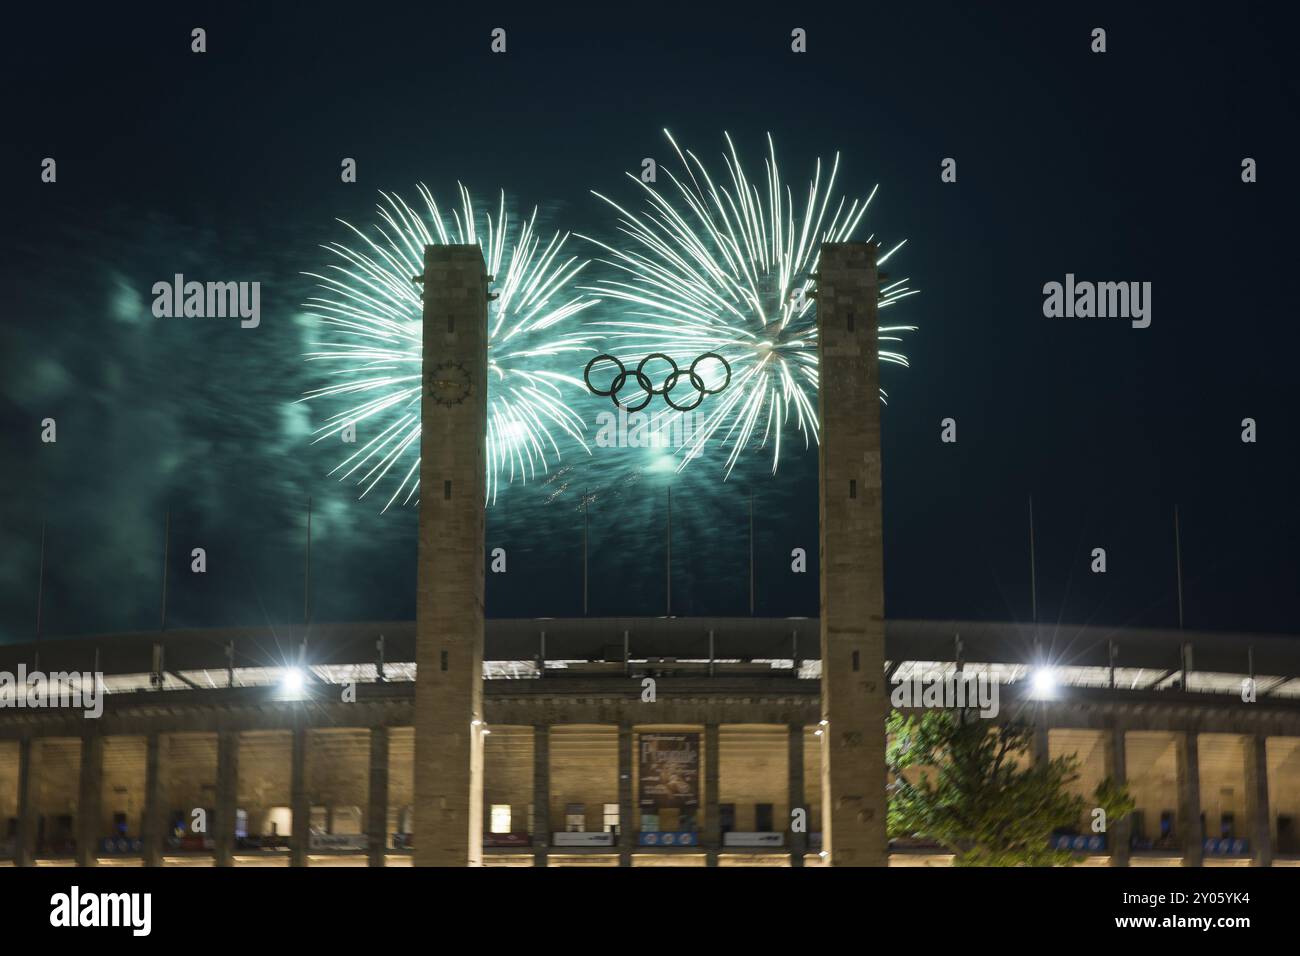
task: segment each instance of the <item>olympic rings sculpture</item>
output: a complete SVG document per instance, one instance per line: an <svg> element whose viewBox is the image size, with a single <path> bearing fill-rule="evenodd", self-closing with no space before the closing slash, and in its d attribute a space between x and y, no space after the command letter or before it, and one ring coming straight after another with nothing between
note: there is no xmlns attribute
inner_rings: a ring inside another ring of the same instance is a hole
<svg viewBox="0 0 1300 956"><path fill-rule="evenodd" d="M599 354L589 362L584 371L584 379L588 388L593 394L604 397L610 397L615 407L624 407L631 413L646 408L655 395L662 395L668 405L678 411L690 411L698 407L707 395L720 393L727 388L731 380L732 372L730 365L720 354L709 352L698 356L685 371L680 370L674 360L664 353L653 353L642 359L633 372L629 373L623 363L615 356L608 354ZM709 359L717 360L725 370L725 379L719 387L710 389L696 370L699 363ZM602 390L593 385L590 377L593 366L602 361L611 361L619 368L608 389ZM672 368L661 388L655 388L651 380L644 372L645 365L656 358L668 363ZM645 394L645 398L637 404L622 405L617 395L626 385L629 374L635 378L637 384ZM693 404L677 404L670 394L684 375L698 394Z"/></svg>

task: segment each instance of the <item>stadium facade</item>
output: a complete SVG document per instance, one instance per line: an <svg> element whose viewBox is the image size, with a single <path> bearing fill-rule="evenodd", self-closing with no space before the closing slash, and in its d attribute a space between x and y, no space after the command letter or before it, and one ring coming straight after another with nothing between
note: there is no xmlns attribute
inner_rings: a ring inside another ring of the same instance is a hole
<svg viewBox="0 0 1300 956"><path fill-rule="evenodd" d="M930 848L887 843L885 723L893 684L962 673L999 692L994 720L1029 720L1035 729L1029 761L1077 753L1085 796L1105 776L1128 783L1138 811L1098 834L1086 822L1053 838L1088 859L1116 864L1229 862L1273 865L1300 857L1295 823L1300 801L1300 641L1270 636L1042 630L1025 626L884 621L876 246L823 244L817 273L820 613L818 620L694 619L484 621L484 503L488 277L478 246L428 246L423 272L424 332L417 614L416 622L116 635L0 648L0 747L0 818L9 820L5 850L17 866L41 863L480 865L876 865L947 860ZM13 676L35 672L76 688L75 701ZM89 707L72 673L111 691Z"/></svg>
<svg viewBox="0 0 1300 956"><path fill-rule="evenodd" d="M121 634L0 648L0 671L101 672L108 691L98 720L70 707L0 708L0 819L8 822L3 853L17 865L410 865L415 841L416 626L411 621L276 630L240 629ZM821 673L815 619L643 619L489 620L483 668L483 865L818 865L822 862ZM1000 708L993 721L1028 720L1037 728L1034 759L1077 753L1081 778L1072 786L1085 796L1107 774L1126 781L1138 805L1133 818L1099 837L1081 819L1076 837L1059 836L1088 863L1122 865L1300 865L1300 679L1300 651L1293 637L1081 628L1044 631L1025 624L891 621L886 628L884 684L964 670L998 681ZM947 864L943 851L900 841L890 847L890 865ZM806 809L806 828L794 826L797 809Z"/></svg>

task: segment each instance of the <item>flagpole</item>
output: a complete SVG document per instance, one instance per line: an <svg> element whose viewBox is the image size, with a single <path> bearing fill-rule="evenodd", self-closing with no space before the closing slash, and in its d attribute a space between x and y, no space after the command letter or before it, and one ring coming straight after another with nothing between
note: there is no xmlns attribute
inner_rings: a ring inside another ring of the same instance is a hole
<svg viewBox="0 0 1300 956"><path fill-rule="evenodd" d="M586 617L589 612L588 550L589 546L589 507L590 501L588 490L584 488L583 497L583 545L582 566L583 588L583 613Z"/></svg>
<svg viewBox="0 0 1300 956"><path fill-rule="evenodd" d="M665 578L666 582L666 617L672 617L671 563L671 520L672 516L671 497L671 485L669 485L667 492L666 552Z"/></svg>
<svg viewBox="0 0 1300 956"><path fill-rule="evenodd" d="M304 626L308 625L310 620L310 592L312 527L312 499L309 495L307 502L306 542L305 555L304 598Z"/></svg>
<svg viewBox="0 0 1300 956"><path fill-rule="evenodd" d="M162 580L160 610L160 631L165 631L166 625L168 576L170 529L170 510L168 507L165 517L164 546L164 556L162 566Z"/></svg>
<svg viewBox="0 0 1300 956"><path fill-rule="evenodd" d="M1037 598L1036 589L1036 564L1035 533L1032 498L1030 494L1028 511L1029 523L1029 538L1031 585L1031 608L1034 644L1036 654L1040 651L1039 644Z"/></svg>
<svg viewBox="0 0 1300 956"><path fill-rule="evenodd" d="M750 615L754 617L755 609L755 577L754 554L754 498L752 488L749 495L749 593Z"/></svg>
<svg viewBox="0 0 1300 956"><path fill-rule="evenodd" d="M45 564L45 553L46 523L43 518L41 529L41 539L38 578L38 590L35 629L35 640L37 647L34 656L34 670L39 670L39 643L41 635L43 596L43 587Z"/></svg>
<svg viewBox="0 0 1300 956"><path fill-rule="evenodd" d="M1178 620L1180 632L1184 629L1183 579L1181 561L1181 545L1179 511L1178 505L1174 505L1174 512L1177 590L1178 604Z"/></svg>

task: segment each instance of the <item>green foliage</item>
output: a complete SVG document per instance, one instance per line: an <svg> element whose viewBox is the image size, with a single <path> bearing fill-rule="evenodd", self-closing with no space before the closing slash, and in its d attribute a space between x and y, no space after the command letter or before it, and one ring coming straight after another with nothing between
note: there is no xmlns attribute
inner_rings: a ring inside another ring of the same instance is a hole
<svg viewBox="0 0 1300 956"><path fill-rule="evenodd" d="M890 836L926 836L953 851L957 866L1070 865L1077 858L1069 852L1052 849L1048 842L1054 830L1091 824L1091 809L1101 807L1111 826L1134 808L1127 790L1107 778L1096 788L1093 806L1065 789L1078 778L1076 756L1065 756L1036 765L1026 758L1033 741L1033 728L1022 723L1008 723L992 727L973 710L929 710L915 718L892 712L887 725L891 736L886 763L896 778L891 785L887 822Z"/></svg>
<svg viewBox="0 0 1300 956"><path fill-rule="evenodd" d="M1137 805L1126 787L1119 784L1111 778L1107 777L1100 782L1094 793L1095 805L1105 810L1105 818L1109 824L1118 822L1131 813Z"/></svg>

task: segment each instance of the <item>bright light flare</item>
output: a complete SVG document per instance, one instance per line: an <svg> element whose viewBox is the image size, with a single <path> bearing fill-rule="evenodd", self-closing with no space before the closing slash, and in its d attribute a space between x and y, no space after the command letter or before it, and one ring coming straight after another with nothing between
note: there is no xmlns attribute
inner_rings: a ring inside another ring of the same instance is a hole
<svg viewBox="0 0 1300 956"><path fill-rule="evenodd" d="M1057 684L1053 671L1049 667L1039 666L1033 673L1031 679L1031 690L1032 696L1038 699L1048 699L1054 696Z"/></svg>
<svg viewBox="0 0 1300 956"><path fill-rule="evenodd" d="M301 668L292 666L285 669L281 679L280 690L287 696L301 696L305 687L305 676Z"/></svg>

